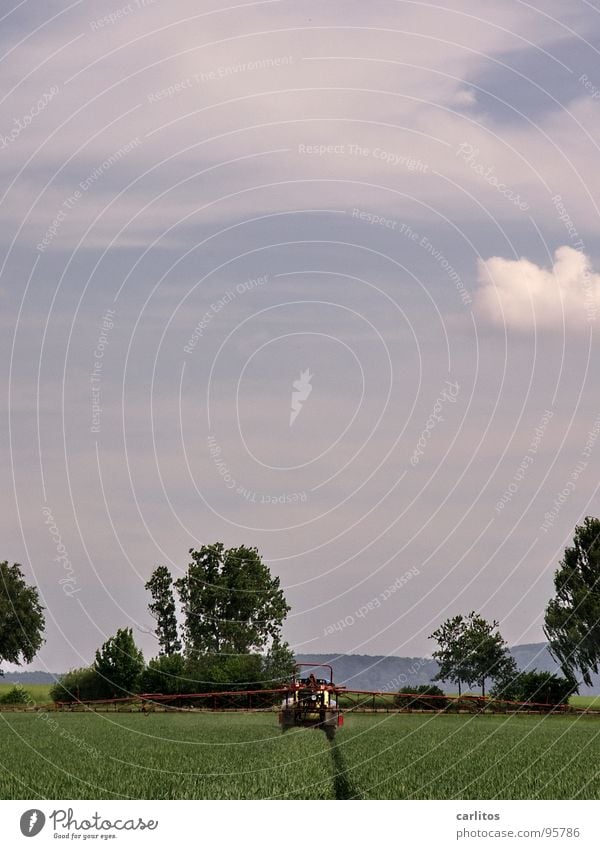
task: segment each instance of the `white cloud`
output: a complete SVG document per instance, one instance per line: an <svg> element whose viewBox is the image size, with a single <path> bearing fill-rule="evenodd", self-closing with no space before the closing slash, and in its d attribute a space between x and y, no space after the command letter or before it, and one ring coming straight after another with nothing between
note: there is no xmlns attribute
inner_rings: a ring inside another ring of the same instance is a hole
<svg viewBox="0 0 600 849"><path fill-rule="evenodd" d="M496 257L478 263L478 280L480 287L475 296L475 309L484 320L521 331L561 329L563 325L578 326L595 319L600 301L600 274L591 271L589 257L569 246L561 246L555 250L553 266L545 269L525 258L514 260Z"/></svg>

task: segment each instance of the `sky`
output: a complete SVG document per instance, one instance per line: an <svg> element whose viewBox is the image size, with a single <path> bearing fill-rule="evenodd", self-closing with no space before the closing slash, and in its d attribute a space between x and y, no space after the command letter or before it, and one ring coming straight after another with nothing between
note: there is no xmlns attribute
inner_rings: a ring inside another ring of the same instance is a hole
<svg viewBox="0 0 600 849"><path fill-rule="evenodd" d="M191 549L212 542L255 545L281 583L291 607L284 635L296 651L423 656L435 647L427 637L448 616L473 610L498 621L509 644L542 641L543 617L561 554L584 515L599 515L600 372L598 368L600 139L600 17L591 2L355 2L203 2L153 0L23 3L4 8L0 20L0 284L3 416L2 558L20 564L46 606L46 642L31 667L59 671L91 662L95 648L120 627L131 627L147 658L158 653L144 585L156 564L182 575Z"/></svg>

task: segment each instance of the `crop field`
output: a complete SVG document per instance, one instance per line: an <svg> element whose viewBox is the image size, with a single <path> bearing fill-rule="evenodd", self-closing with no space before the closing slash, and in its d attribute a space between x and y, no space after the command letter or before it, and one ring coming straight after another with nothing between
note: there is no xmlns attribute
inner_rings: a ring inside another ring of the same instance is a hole
<svg viewBox="0 0 600 849"><path fill-rule="evenodd" d="M11 798L272 799L362 799L600 798L600 719L587 717L396 715L350 715L330 745L322 732L308 729L294 730L281 735L275 714L68 714L0 713L0 798Z"/></svg>

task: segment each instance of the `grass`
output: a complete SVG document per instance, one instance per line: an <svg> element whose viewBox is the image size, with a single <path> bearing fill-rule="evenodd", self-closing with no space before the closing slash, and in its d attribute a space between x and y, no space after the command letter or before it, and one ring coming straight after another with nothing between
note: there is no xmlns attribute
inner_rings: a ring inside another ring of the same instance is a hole
<svg viewBox="0 0 600 849"><path fill-rule="evenodd" d="M153 714L147 717L137 714L37 714L0 713L0 798L31 798L252 799L337 799L349 798L382 799L600 798L598 775L600 759L600 719L537 716L349 715L332 745L319 730L293 730L281 736L275 714Z"/></svg>
<svg viewBox="0 0 600 849"><path fill-rule="evenodd" d="M592 708L600 711L600 695L578 696L571 696L569 700L569 704L575 707L587 709Z"/></svg>

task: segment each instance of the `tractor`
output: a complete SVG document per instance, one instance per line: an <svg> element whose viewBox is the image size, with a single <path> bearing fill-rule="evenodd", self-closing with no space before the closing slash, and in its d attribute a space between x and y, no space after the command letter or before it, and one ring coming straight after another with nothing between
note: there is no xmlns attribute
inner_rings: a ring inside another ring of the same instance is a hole
<svg viewBox="0 0 600 849"><path fill-rule="evenodd" d="M324 664L298 663L279 713L279 722L283 732L295 727L321 728L329 740L334 740L336 728L343 726L343 716L338 706L337 696L339 688L334 685L332 666ZM329 669L329 679L316 677L313 671L306 677L302 677L303 667L316 667Z"/></svg>

